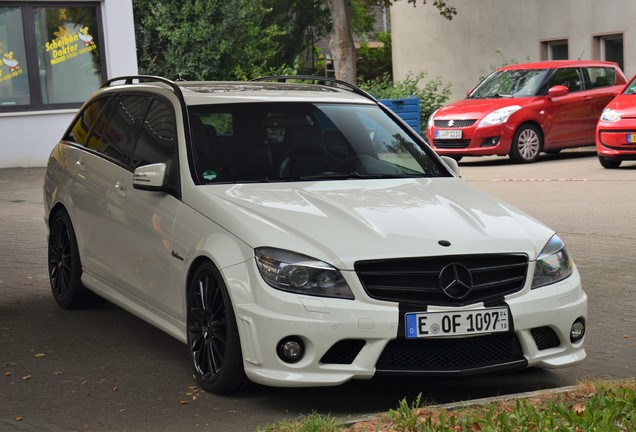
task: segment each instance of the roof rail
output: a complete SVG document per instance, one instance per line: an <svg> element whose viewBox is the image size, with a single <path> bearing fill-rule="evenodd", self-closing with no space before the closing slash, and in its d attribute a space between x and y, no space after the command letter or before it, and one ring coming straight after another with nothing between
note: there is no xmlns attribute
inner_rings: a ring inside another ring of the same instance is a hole
<svg viewBox="0 0 636 432"><path fill-rule="evenodd" d="M343 88L357 94L376 102L377 102L376 98L367 92L356 86L347 82L329 77L305 75L282 75L280 76L267 76L251 79L250 81L278 82L301 81L310 81L316 84L335 87Z"/></svg>
<svg viewBox="0 0 636 432"><path fill-rule="evenodd" d="M113 78L106 81L99 88L104 88L111 87L114 82L124 81L124 85L129 85L134 84L135 79L138 83L149 82L158 82L163 83L169 86L180 99L183 99L183 95L180 87L173 81L159 76L145 75L134 75L130 76L122 76Z"/></svg>

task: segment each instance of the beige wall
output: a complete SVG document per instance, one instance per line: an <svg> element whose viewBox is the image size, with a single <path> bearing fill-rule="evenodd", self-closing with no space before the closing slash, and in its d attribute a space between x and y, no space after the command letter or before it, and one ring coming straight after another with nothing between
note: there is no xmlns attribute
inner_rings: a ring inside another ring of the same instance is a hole
<svg viewBox="0 0 636 432"><path fill-rule="evenodd" d="M415 74L424 71L429 79L441 78L443 82L452 84L452 100L460 99L485 76L495 68L514 61L518 63L541 60L541 42L559 39L568 39L569 58L595 59L593 47L594 36L623 33L624 46L624 70L629 79L636 71L636 0L451 0L451 4L456 7L458 13L451 22L440 16L431 1L414 7L405 1L395 2L391 10L391 23L393 43L393 67L396 78L400 79L410 72Z"/></svg>

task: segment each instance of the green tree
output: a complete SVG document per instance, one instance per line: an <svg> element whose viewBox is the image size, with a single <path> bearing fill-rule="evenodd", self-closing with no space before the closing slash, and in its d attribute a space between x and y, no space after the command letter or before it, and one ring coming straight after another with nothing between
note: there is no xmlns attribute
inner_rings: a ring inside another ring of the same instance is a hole
<svg viewBox="0 0 636 432"><path fill-rule="evenodd" d="M331 53L334 60L336 78L354 84L356 83L357 74L356 65L356 53L353 38L353 2L362 3L369 5L378 3L378 1L389 7L399 0L327 0L331 12L332 18L333 30L330 42ZM457 12L455 8L449 4L448 0L433 0L432 5L437 8L440 14L447 19L451 20ZM418 3L427 4L427 0L405 0L415 7Z"/></svg>
<svg viewBox="0 0 636 432"><path fill-rule="evenodd" d="M133 0L139 67L141 73L159 75L175 78L180 75L187 79L201 80L243 79L271 71L280 72L296 67L302 53L312 46L315 41L328 33L329 25L329 12L321 0L265 0L256 2L252 0Z"/></svg>

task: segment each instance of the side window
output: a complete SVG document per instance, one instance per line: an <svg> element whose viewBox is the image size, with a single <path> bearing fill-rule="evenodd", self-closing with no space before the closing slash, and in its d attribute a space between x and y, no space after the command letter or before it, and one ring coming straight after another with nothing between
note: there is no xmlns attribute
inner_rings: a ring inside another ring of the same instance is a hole
<svg viewBox="0 0 636 432"><path fill-rule="evenodd" d="M549 83L549 87L552 87L556 85L562 85L568 87L570 92L574 92L582 90L582 81L581 70L578 68L562 68L556 70Z"/></svg>
<svg viewBox="0 0 636 432"><path fill-rule="evenodd" d="M67 140L72 141L78 144L85 146L87 142L88 135L90 131L96 123L98 118L103 122L105 116L101 115L106 111L105 107L116 98L102 97L95 100L78 115L71 129L65 138Z"/></svg>
<svg viewBox="0 0 636 432"><path fill-rule="evenodd" d="M126 95L119 98L112 108L111 112L109 117L105 115L101 117L99 122L91 132L86 146L103 154L127 166L134 135L146 112L151 99L149 97Z"/></svg>
<svg viewBox="0 0 636 432"><path fill-rule="evenodd" d="M598 88L615 85L616 77L615 69L610 67L589 67L586 68L589 79L589 87L593 89Z"/></svg>
<svg viewBox="0 0 636 432"><path fill-rule="evenodd" d="M146 116L141 124L141 130L134 149L132 164L134 168L144 165L156 163L166 163L168 172L171 172L171 166L176 154L176 128L174 115L171 105L161 100L154 99Z"/></svg>

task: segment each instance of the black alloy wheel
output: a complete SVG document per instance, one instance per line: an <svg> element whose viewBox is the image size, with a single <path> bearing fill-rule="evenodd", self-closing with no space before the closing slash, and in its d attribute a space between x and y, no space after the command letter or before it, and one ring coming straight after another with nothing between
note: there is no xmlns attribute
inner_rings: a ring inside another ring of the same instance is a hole
<svg viewBox="0 0 636 432"><path fill-rule="evenodd" d="M206 391L219 394L236 392L245 388L248 381L245 375L236 320L227 289L218 270L210 263L204 263L197 270L190 283L187 304L187 341L190 352L193 369L198 385Z"/></svg>
<svg viewBox="0 0 636 432"><path fill-rule="evenodd" d="M58 305L65 309L74 309L98 306L102 304L104 300L84 287L81 281L82 267L74 230L68 214L63 211L58 211L52 217L49 224L50 228L48 243L48 263L49 277L53 296Z"/></svg>

